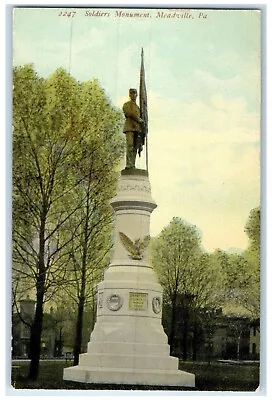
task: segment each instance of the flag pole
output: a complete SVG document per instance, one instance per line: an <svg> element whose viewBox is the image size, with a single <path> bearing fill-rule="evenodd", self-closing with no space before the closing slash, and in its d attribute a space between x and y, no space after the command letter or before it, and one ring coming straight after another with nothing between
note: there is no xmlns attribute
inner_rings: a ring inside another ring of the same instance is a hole
<svg viewBox="0 0 272 400"><path fill-rule="evenodd" d="M146 120L145 122L146 126L145 131L145 158L146 166L145 166L147 173L148 171L148 125L147 127L148 121ZM147 96L146 89L145 87L146 103L146 119L147 119ZM143 67L143 71L144 69L144 50L142 47L142 53ZM145 76L143 77L145 78ZM145 79L143 80L145 81ZM144 84L145 86L145 83Z"/></svg>
<svg viewBox="0 0 272 400"><path fill-rule="evenodd" d="M145 137L146 145L146 170L148 173L148 134L146 134L146 139Z"/></svg>
<svg viewBox="0 0 272 400"><path fill-rule="evenodd" d="M145 151L146 157L146 170L148 173L148 121L147 100L147 94L145 82L144 58L144 52L142 47L141 54L141 59L140 80L140 88L139 92L140 96L140 109L141 117L144 121L144 129L143 134L144 132L145 139L146 153Z"/></svg>

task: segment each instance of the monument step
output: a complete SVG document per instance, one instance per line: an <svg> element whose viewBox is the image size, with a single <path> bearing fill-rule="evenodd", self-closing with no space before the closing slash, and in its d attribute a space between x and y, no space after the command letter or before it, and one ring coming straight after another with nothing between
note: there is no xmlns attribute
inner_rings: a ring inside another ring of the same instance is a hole
<svg viewBox="0 0 272 400"><path fill-rule="evenodd" d="M169 356L169 351L170 349L168 344L139 343L113 342L102 342L92 341L88 343L88 353L105 353L114 355L119 354L141 354L150 355L165 356Z"/></svg>
<svg viewBox="0 0 272 400"><path fill-rule="evenodd" d="M74 367L65 368L63 376L64 380L77 381L87 383L123 384L140 385L176 386L193 387L195 386L195 375L179 370L168 370L125 368L114 367L116 368L90 367L76 366Z"/></svg>
<svg viewBox="0 0 272 400"><path fill-rule="evenodd" d="M114 368L117 364L119 368L148 369L157 370L178 370L178 359L174 357L168 356L151 356L131 354L125 355L122 354L116 355L102 353L98 354L91 353L80 354L79 365L82 366L104 368Z"/></svg>

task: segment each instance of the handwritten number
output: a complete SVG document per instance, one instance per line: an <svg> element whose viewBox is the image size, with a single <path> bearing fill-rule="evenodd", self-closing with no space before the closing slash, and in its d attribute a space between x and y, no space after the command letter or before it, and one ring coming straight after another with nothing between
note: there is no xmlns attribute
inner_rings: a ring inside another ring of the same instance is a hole
<svg viewBox="0 0 272 400"><path fill-rule="evenodd" d="M76 13L76 11L70 12L72 11L67 12L69 11L62 11L57 15L60 16L66 17L64 16L70 17L74 17Z"/></svg>

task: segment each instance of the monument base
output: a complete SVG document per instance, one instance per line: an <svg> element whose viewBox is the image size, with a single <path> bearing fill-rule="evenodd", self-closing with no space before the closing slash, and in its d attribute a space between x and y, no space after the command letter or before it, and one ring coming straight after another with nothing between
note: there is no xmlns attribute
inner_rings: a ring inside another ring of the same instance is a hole
<svg viewBox="0 0 272 400"><path fill-rule="evenodd" d="M88 345L87 353L80 354L78 366L65 368L63 378L67 380L91 383L138 385L195 387L195 375L178 370L179 359L171 356L167 338L161 323L162 287L158 282L154 270L149 267L140 266L141 261L132 261L130 266L111 265L105 272L105 279L98 286L98 309L97 320Z"/></svg>

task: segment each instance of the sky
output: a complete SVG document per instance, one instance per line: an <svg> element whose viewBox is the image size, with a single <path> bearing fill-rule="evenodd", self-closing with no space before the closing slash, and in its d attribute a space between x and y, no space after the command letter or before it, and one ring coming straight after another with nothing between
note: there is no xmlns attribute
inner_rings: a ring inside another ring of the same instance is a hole
<svg viewBox="0 0 272 400"><path fill-rule="evenodd" d="M152 214L150 232L152 236L159 234L175 215L197 226L201 232L203 247L209 252L217 248L228 249L245 249L249 243L244 229L250 210L260 204L260 123L261 97L260 93L261 59L261 16L259 11L232 10L128 9L106 8L87 9L41 8L15 9L13 20L13 65L33 63L38 74L45 77L61 66L82 82L96 77L115 106L120 107L128 100L128 90L132 87L138 88L142 46L144 51L149 120L148 148L149 152L149 174L152 190L152 195L158 206ZM118 16L118 11L145 14L137 17ZM136 165L143 169L145 162L144 157ZM94 16L91 11L98 11L105 15ZM71 16L64 15L65 11L72 11Z"/></svg>

